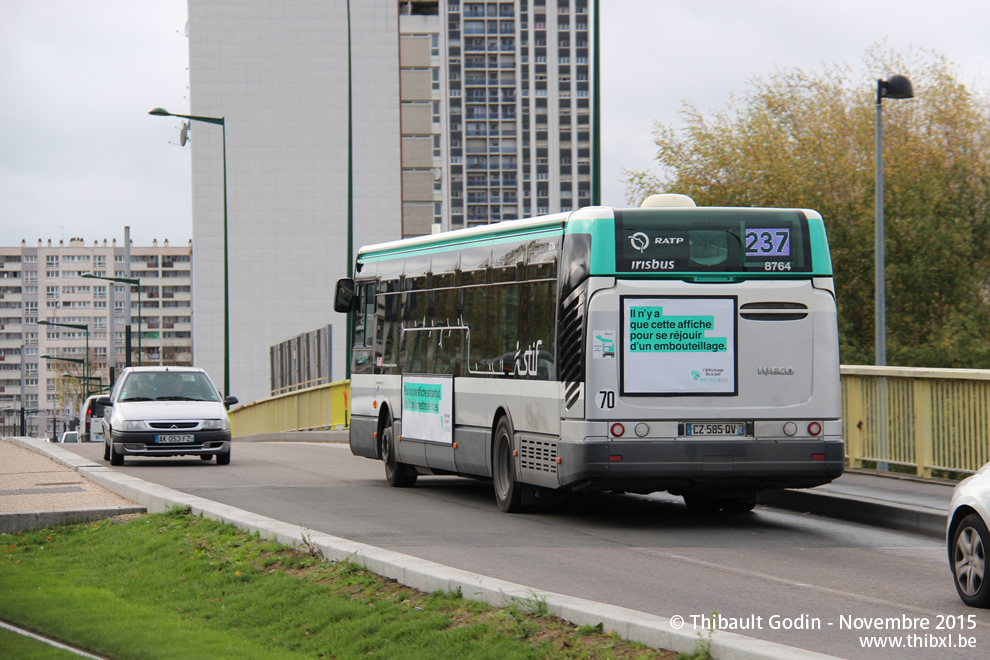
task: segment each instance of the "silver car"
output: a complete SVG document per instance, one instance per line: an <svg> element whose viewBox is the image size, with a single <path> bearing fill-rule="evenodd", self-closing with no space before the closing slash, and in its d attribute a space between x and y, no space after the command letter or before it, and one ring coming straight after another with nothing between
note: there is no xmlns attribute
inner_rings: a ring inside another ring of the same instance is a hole
<svg viewBox="0 0 990 660"><path fill-rule="evenodd" d="M231 455L231 429L227 409L238 402L236 397L222 397L204 370L191 367L160 367L132 367L124 370L109 396L97 398L97 403L106 407L103 418L104 458L114 465L122 465L126 456L166 457L198 454L204 461L215 457L219 465L229 464Z"/></svg>
<svg viewBox="0 0 990 660"><path fill-rule="evenodd" d="M990 462L974 474L956 485L950 504L947 528L947 545L949 561L957 591L963 602L974 607L990 607L990 583L988 577L987 552L990 547L990 533L987 528L990 517Z"/></svg>

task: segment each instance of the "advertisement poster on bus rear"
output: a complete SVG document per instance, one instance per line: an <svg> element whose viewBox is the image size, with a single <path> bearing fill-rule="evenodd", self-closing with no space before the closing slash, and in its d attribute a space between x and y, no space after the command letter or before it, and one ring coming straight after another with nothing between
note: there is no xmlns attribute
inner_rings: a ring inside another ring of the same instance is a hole
<svg viewBox="0 0 990 660"><path fill-rule="evenodd" d="M622 387L624 395L737 395L736 299L732 297L629 297L622 297Z"/></svg>
<svg viewBox="0 0 990 660"><path fill-rule="evenodd" d="M436 378L415 376L402 378L402 435L406 438L452 445L453 377Z"/></svg>

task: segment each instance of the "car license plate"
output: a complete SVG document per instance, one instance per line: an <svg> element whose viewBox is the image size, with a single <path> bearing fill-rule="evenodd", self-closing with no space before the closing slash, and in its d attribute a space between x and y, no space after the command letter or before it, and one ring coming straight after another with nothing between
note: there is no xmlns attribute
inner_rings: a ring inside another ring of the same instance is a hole
<svg viewBox="0 0 990 660"><path fill-rule="evenodd" d="M732 422L726 423L684 423L685 436L745 436L746 424L739 422Z"/></svg>
<svg viewBox="0 0 990 660"><path fill-rule="evenodd" d="M193 436L189 435L156 435L155 438L156 443L161 444L174 444L193 443Z"/></svg>

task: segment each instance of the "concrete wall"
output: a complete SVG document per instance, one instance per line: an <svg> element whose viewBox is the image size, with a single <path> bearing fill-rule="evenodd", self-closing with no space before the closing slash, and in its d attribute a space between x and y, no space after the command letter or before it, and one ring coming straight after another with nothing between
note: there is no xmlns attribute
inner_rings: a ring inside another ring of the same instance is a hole
<svg viewBox="0 0 990 660"><path fill-rule="evenodd" d="M333 379L344 378L345 318L330 309L333 282L347 273L348 111L348 26L345 0L300 0L282 5L259 3L251 6L232 0L189 0L190 114L226 118L231 384L224 384L223 151L220 126L193 123L192 146L194 269L194 362L208 371L221 388L247 402L269 395L269 346L329 323L334 325ZM401 222L398 36L398 8L394 0L364 0L351 4L351 35L353 47L354 246L401 237Z"/></svg>

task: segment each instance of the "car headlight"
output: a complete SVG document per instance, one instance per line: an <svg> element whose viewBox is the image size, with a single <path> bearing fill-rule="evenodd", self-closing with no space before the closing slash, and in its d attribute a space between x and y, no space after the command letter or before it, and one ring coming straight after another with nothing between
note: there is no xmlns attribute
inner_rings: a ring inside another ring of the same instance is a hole
<svg viewBox="0 0 990 660"><path fill-rule="evenodd" d="M122 425L124 431L138 431L147 429L146 423L142 420L125 420Z"/></svg>
<svg viewBox="0 0 990 660"><path fill-rule="evenodd" d="M205 430L226 430L227 426L227 419L208 419L203 421L202 428Z"/></svg>

